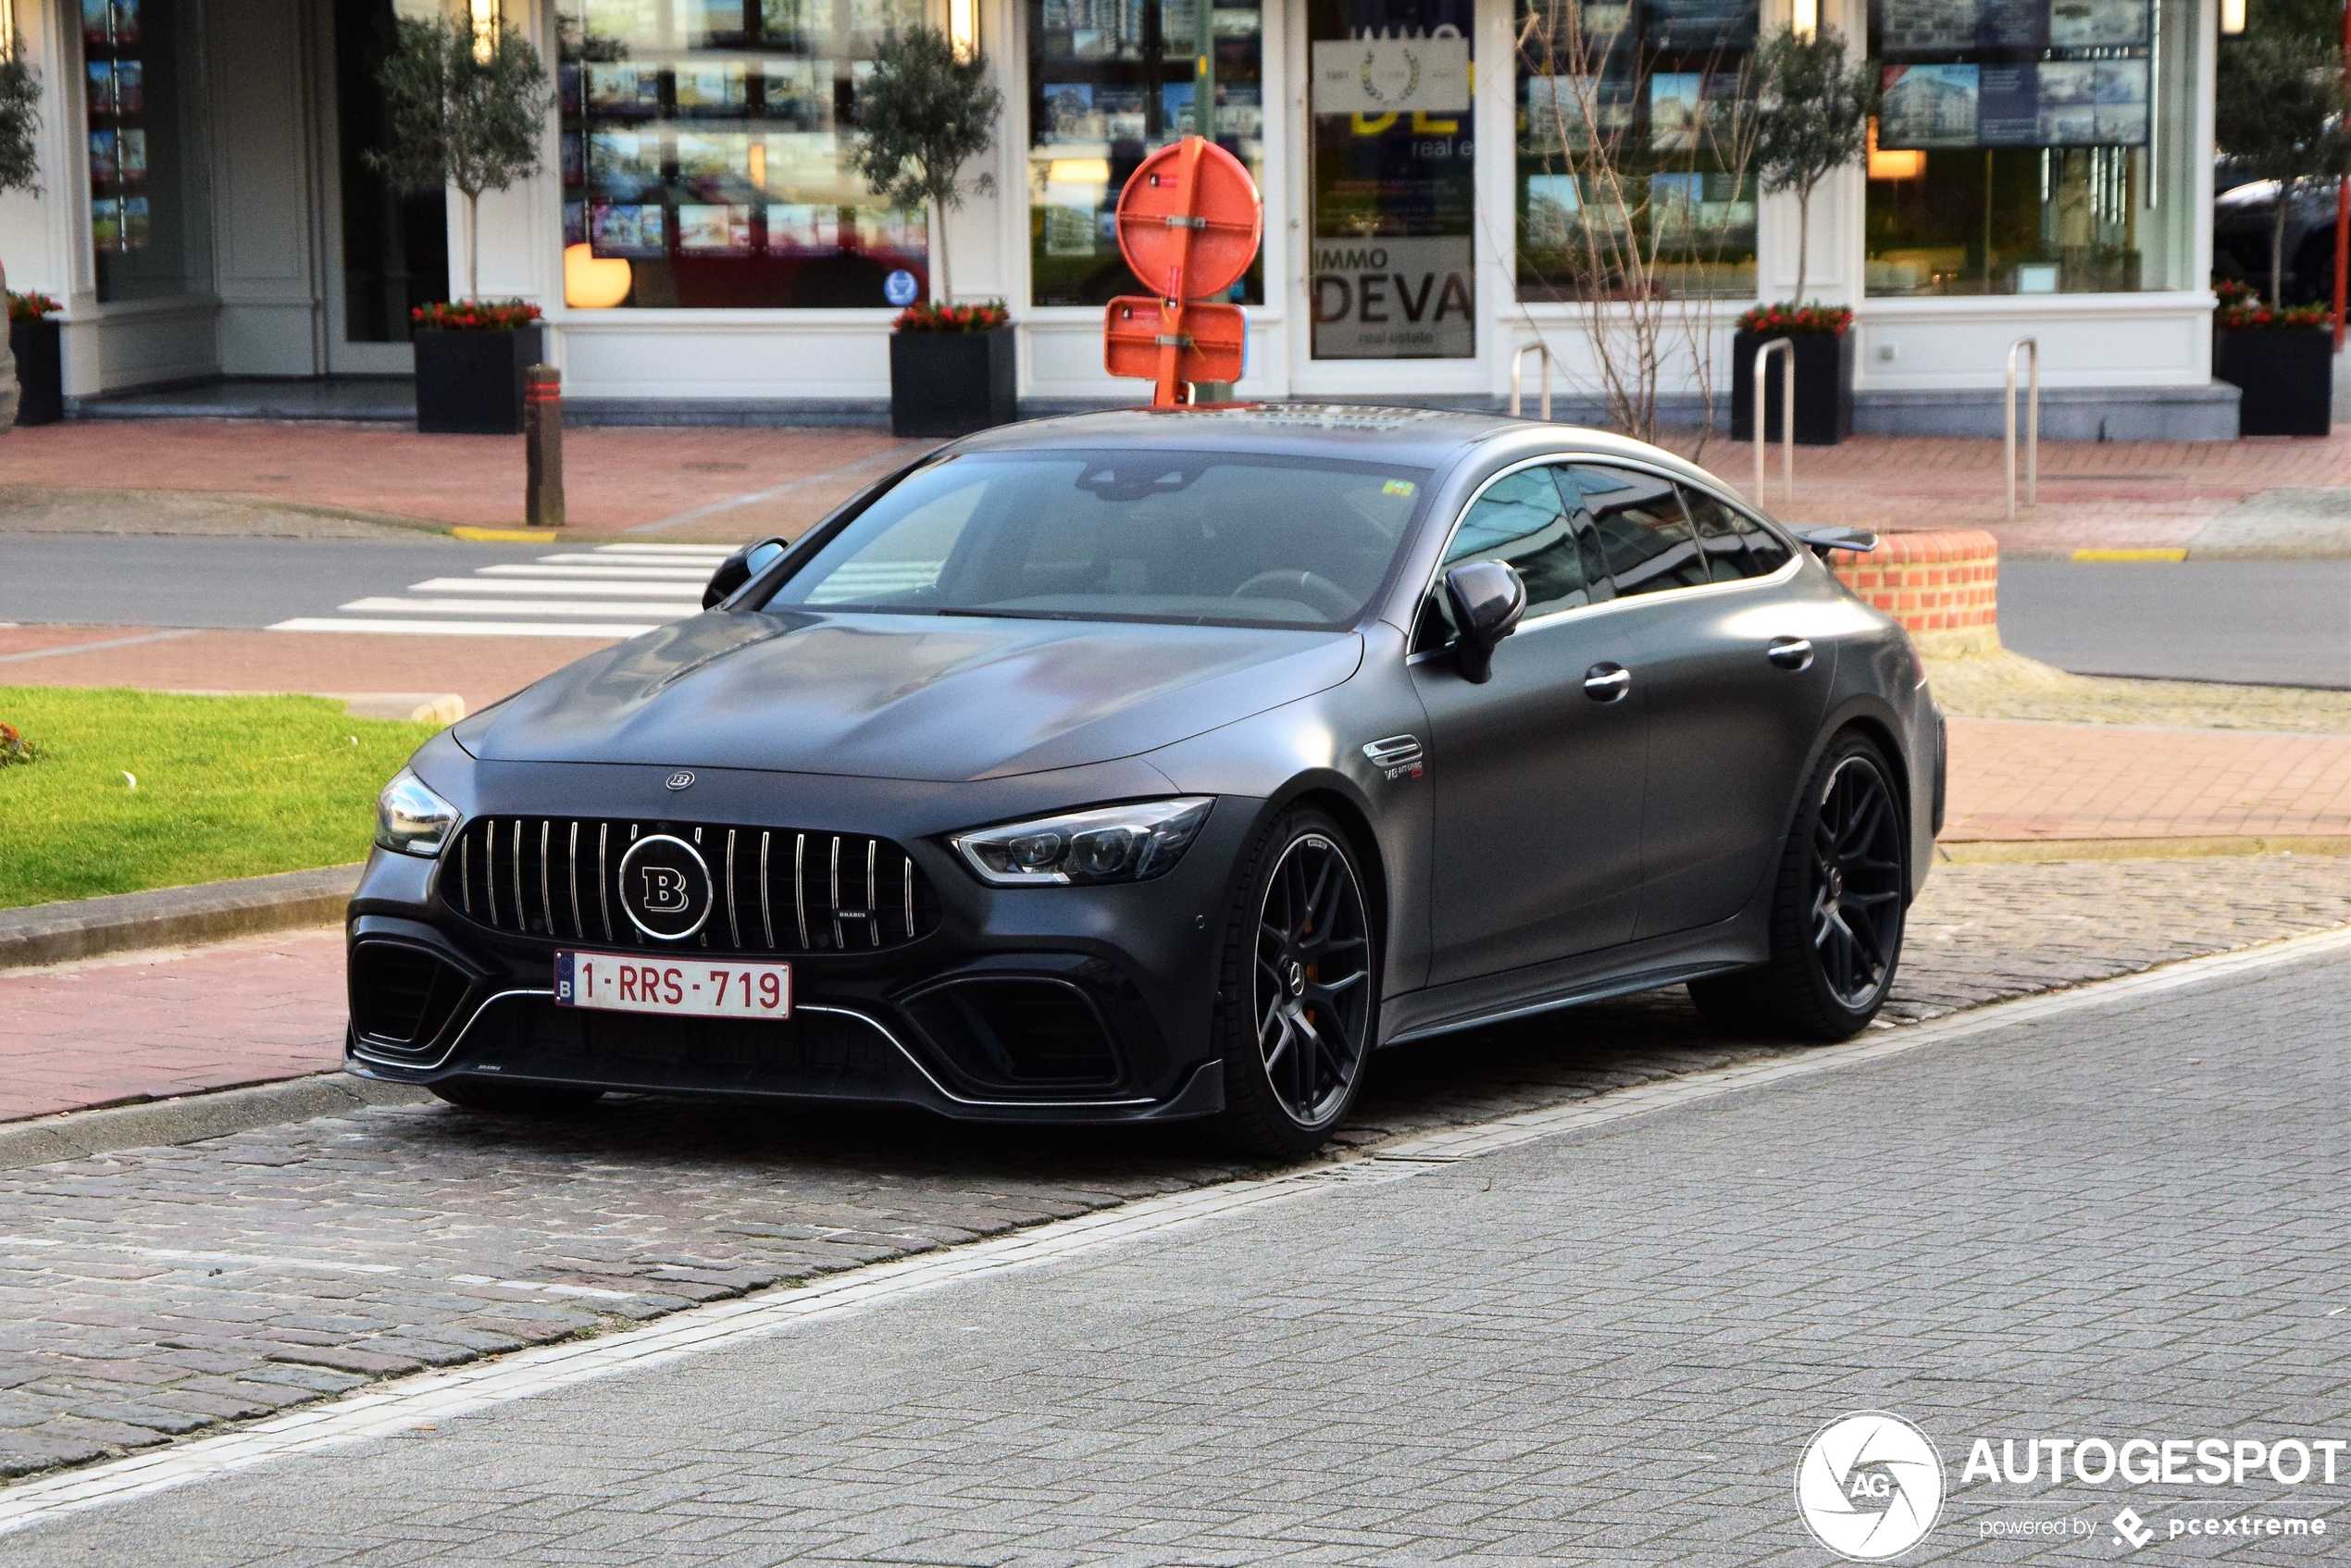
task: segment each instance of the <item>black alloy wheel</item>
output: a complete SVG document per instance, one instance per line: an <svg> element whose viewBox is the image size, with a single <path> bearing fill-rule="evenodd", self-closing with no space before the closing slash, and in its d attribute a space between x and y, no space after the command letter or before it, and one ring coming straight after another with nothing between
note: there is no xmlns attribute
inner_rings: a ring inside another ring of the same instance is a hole
<svg viewBox="0 0 2351 1568"><path fill-rule="evenodd" d="M1690 996L1710 1023L1727 1031L1766 1033L1824 1040L1847 1039L1866 1027L1887 999L1899 961L1908 900L1904 818L1887 764L1874 743L1849 730L1834 740L1812 775L1784 848L1770 918L1771 958L1756 968L1689 982Z"/></svg>
<svg viewBox="0 0 2351 1568"><path fill-rule="evenodd" d="M1273 1159L1297 1159L1317 1150L1354 1101L1373 1042L1377 1003L1377 949L1362 883L1343 831L1318 813L1305 810L1278 821L1262 840L1244 898L1235 914L1219 1001L1225 1048L1225 1135L1244 1153Z"/></svg>

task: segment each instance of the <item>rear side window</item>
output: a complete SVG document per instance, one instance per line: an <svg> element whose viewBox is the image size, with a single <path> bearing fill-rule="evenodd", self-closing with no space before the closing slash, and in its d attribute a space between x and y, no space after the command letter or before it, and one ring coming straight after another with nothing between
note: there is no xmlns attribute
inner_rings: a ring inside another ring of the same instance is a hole
<svg viewBox="0 0 2351 1568"><path fill-rule="evenodd" d="M1721 500L1702 491L1680 485L1681 497L1692 523L1699 548L1706 557L1711 581L1720 582L1766 575L1779 563L1760 564L1754 556L1754 543L1770 541L1754 524Z"/></svg>
<svg viewBox="0 0 2351 1568"><path fill-rule="evenodd" d="M1591 516L1618 594L1636 594L1700 585L1710 580L1710 570L1671 482L1636 471L1579 463L1563 471L1563 482L1574 487Z"/></svg>
<svg viewBox="0 0 2351 1568"><path fill-rule="evenodd" d="M1776 571L1791 558L1790 548L1751 516L1745 513L1735 513L1742 537L1746 543L1751 576L1767 576Z"/></svg>
<svg viewBox="0 0 2351 1568"><path fill-rule="evenodd" d="M1443 564L1449 567L1466 560L1497 559L1512 566L1527 586L1527 617L1589 604L1592 597L1572 514L1549 467L1535 467L1507 476L1491 485L1467 511L1449 545Z"/></svg>

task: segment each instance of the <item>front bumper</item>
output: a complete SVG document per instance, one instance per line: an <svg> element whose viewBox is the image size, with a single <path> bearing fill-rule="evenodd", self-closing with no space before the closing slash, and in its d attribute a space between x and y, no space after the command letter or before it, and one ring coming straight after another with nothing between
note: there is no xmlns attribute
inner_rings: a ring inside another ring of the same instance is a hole
<svg viewBox="0 0 2351 1568"><path fill-rule="evenodd" d="M442 863L377 852L354 899L347 934L352 1019L346 1040L346 1068L371 1079L425 1085L460 1076L629 1091L915 1105L955 1119L1117 1123L1201 1116L1223 1109L1222 1080L1211 1035L1232 869L1253 826L1257 803L1224 797L1184 857L1165 876L1133 885L1007 890L982 887L931 837L898 836L938 895L937 926L882 952L793 953L794 1016L784 1022L677 1018L556 1006L552 987L556 951L616 952L635 961L773 961L767 952L672 949L491 929L458 907L459 874Z"/></svg>

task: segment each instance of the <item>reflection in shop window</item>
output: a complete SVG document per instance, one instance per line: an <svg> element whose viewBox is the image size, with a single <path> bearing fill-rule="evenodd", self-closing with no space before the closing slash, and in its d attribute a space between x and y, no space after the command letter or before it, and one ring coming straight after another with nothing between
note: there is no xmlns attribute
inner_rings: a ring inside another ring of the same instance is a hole
<svg viewBox="0 0 2351 1568"><path fill-rule="evenodd" d="M1947 0L1876 0L1872 18L1873 54L1880 59L1880 110L1872 130L1866 211L1866 292L1876 296L2130 292L2181 285L2171 259L2182 249L2161 218L2155 131L2165 98L2178 93L2183 59L2167 59L2166 27L2158 0L2017 0L1962 13ZM2182 56L2190 34L2183 16L2171 21L2170 53Z"/></svg>
<svg viewBox="0 0 2351 1568"><path fill-rule="evenodd" d="M1038 305L1099 305L1118 294L1151 293L1124 265L1115 237L1114 205L1125 180L1150 152L1192 133L1207 136L1236 156L1262 181L1263 125L1260 5L1250 0L1028 0L1029 185L1032 300ZM1237 302L1256 303L1263 298L1262 258L1228 295ZM1200 105L1213 106L1203 124Z"/></svg>
<svg viewBox="0 0 2351 1568"><path fill-rule="evenodd" d="M1753 182L1717 128L1726 124L1756 39L1758 8L1752 0L1639 0L1628 5L1577 4L1577 0L1519 0L1517 64L1518 297L1527 302L1583 298L1594 288L1592 257L1628 244L1657 255L1654 281L1677 295L1752 298L1756 292L1756 202ZM1621 183L1621 196L1606 189L1611 176Z"/></svg>
<svg viewBox="0 0 2351 1568"><path fill-rule="evenodd" d="M195 143L185 118L193 59L184 43L193 20L187 0L82 0L80 6L91 191L91 233L98 300L114 302L180 296L196 291L209 275L201 179L189 152Z"/></svg>
<svg viewBox="0 0 2351 1568"><path fill-rule="evenodd" d="M923 21L922 0L567 0L560 11L566 245L630 268L626 304L642 307L884 307L927 296L926 215L890 207L870 193L852 167L854 93L886 32Z"/></svg>

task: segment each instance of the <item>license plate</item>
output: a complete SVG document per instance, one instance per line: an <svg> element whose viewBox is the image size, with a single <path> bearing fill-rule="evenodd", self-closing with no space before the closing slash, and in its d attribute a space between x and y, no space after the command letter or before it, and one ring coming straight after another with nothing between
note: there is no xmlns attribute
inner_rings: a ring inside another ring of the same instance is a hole
<svg viewBox="0 0 2351 1568"><path fill-rule="evenodd" d="M558 952L554 966L555 1002L564 1006L665 1014L783 1020L790 1015L792 999L790 964L658 958L620 954Z"/></svg>

